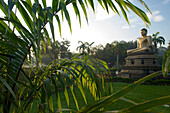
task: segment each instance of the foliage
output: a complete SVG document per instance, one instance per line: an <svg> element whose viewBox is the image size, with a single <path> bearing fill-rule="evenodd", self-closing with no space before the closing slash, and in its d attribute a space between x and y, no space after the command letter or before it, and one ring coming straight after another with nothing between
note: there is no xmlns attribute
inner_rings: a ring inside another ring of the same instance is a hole
<svg viewBox="0 0 170 113"><path fill-rule="evenodd" d="M139 103L154 99L155 98L157 98L165 96L170 95L170 86L162 86L144 85L139 85L138 87L124 96L125 97L121 98L117 101L111 104L104 107L104 110L110 111L112 110L116 110L126 108L132 106L133 106L133 104L125 101L125 99L130 100L131 100L135 103ZM109 84L113 86L113 92L111 93L114 93L122 89L128 85L130 84L128 83L113 82ZM84 106L85 104L85 103L82 96L80 92L75 85L74 89L77 99L78 103L80 107L80 108ZM162 105L163 106L153 108L149 111L154 112L158 112L169 113L170 107L165 107ZM66 100L64 95L64 91L62 91L60 92L61 100L63 108L69 109L67 105ZM70 108L72 108L75 110L76 110L75 103L70 90L68 88L68 93L70 97ZM87 99L87 103L91 103L91 102L95 101L93 97L88 90L85 89L85 93L88 98ZM107 85L105 85L106 93L106 95L109 95L109 89ZM57 110L57 99L55 100L54 98L54 105Z"/></svg>
<svg viewBox="0 0 170 113"><path fill-rule="evenodd" d="M90 43L86 42L79 41L77 42L82 44L76 48L78 49L76 50L79 50L79 53L83 53L84 54L85 53L89 55L91 52L91 46L95 43L93 42L89 44Z"/></svg>
<svg viewBox="0 0 170 113"><path fill-rule="evenodd" d="M24 70L22 70L21 76L18 81L16 81L19 86L17 86L15 91L19 90L17 98L19 103L20 103L20 106L17 106L17 103L12 103L15 107L12 109L16 112L28 111L29 113L29 110L35 109L30 106L31 103L34 103L34 100L38 101L39 112L47 111L45 110L46 106L48 106L48 110L53 112L54 111L53 104L52 90L54 90L55 94L58 99L58 108L60 109L62 108L61 103L59 98L60 98L59 92L62 87L63 91L64 89L65 99L66 97L68 108L70 104L67 91L67 87L69 86L75 101L77 109L79 109L78 102L77 104L77 99L74 92L74 85L78 85L77 86L81 93L84 98L85 103L86 102L86 98L84 94L83 87L89 87L89 91L92 93L95 98L99 98L102 94L102 87L100 87L101 82L97 74L103 74L105 69L107 65L103 62L99 60L87 59L87 56L78 56L80 55L76 56L71 59L63 59L55 60L48 65L45 69L44 71L44 68L39 68L37 72L34 68L35 73L26 74ZM10 99L9 102L13 102ZM48 105L45 104L48 103ZM94 65L97 64L99 65Z"/></svg>
<svg viewBox="0 0 170 113"><path fill-rule="evenodd" d="M170 85L170 80L166 79L155 79L157 80L153 80L153 84L152 82L149 84L154 85Z"/></svg>
<svg viewBox="0 0 170 113"><path fill-rule="evenodd" d="M162 44L165 44L165 40L164 37L160 36L158 36L159 34L159 32L154 33L156 34L152 34L153 39L152 40L153 44L154 42L154 48L156 51L157 47L158 42L160 44L160 48Z"/></svg>
<svg viewBox="0 0 170 113"><path fill-rule="evenodd" d="M170 50L170 42L167 44L169 44L167 49Z"/></svg>
<svg viewBox="0 0 170 113"><path fill-rule="evenodd" d="M58 42L60 41L51 42L49 46L48 42L46 42L45 46L45 50L43 47L41 50L41 54L42 58L41 60L43 64L44 62L47 66L52 60L58 59L58 57L63 58L71 58L72 56L72 54L69 49L70 45L70 41L66 40L61 40L63 41Z"/></svg>
<svg viewBox="0 0 170 113"><path fill-rule="evenodd" d="M117 92L103 98L99 99L99 100L85 106L81 109L80 108L80 112L95 112L101 108L101 107L106 106L118 100L118 99L126 94L132 90L136 88L136 86L145 81L160 74L161 74L161 72L158 72L151 74L137 81L136 81L132 84L131 84ZM129 112L131 113L132 112L144 112L149 109L155 106L157 106L163 104L168 103L168 102L170 98L170 96L165 96L167 97L158 98L151 101L150 101L143 103L138 104L131 107L127 108L124 109L119 111L114 111L117 112L127 112L125 113Z"/></svg>
<svg viewBox="0 0 170 113"><path fill-rule="evenodd" d="M112 104L107 106L107 108L104 108L108 110L109 110L109 107L111 112L111 108L112 109L118 110L115 108L121 109L126 108L134 105L132 104L133 103L140 103L145 102L156 98L160 98L161 97L170 95L170 90L169 88L170 86L166 86L150 85L144 85L142 84L137 87L132 91L127 94L122 98L116 102ZM156 113L162 112L163 113L169 113L170 107L166 107L163 105L162 105L158 107L155 107L147 111L147 112ZM114 82L113 82L110 84L114 86L113 88L113 92L116 92L122 89L131 83ZM132 103L126 103L125 100L126 99L131 100L131 101Z"/></svg>
<svg viewBox="0 0 170 113"><path fill-rule="evenodd" d="M105 81L112 82L119 82L132 83L136 80L132 78L128 78L114 77L110 77L105 79L107 80Z"/></svg>
<svg viewBox="0 0 170 113"><path fill-rule="evenodd" d="M163 78L162 76L160 80L160 78L156 79L158 78L155 79L155 78L148 80L141 84L152 85L170 85L170 80L167 78ZM107 82L119 82L130 83L134 83L132 82L137 81L137 79L129 78L114 77L107 77L109 78L105 78Z"/></svg>
<svg viewBox="0 0 170 113"><path fill-rule="evenodd" d="M116 93L106 97L101 98L104 89L101 85L105 83L99 79L98 74L102 75L107 68L107 64L105 62L98 60L88 60L86 56L78 56L71 59L63 59L55 60L47 66L45 70L41 69L44 73L39 76L36 74L32 77L26 74L22 67L27 57L27 55L31 56L31 49L33 50L36 61L37 68L40 62L41 56L41 44L42 42L45 49L45 38L47 38L49 45L51 40L49 35L51 32L53 41L56 44L55 40L54 25L53 21L56 20L58 24L59 31L61 34L61 26L59 13L61 13L62 19L65 18L68 23L71 33L71 22L70 13L67 7L69 4L72 5L76 16L78 16L80 25L81 25L80 7L83 10L85 17L88 23L88 21L86 9L89 5L95 13L94 0L52 0L51 6L46 0L39 1L35 0L33 2L33 4L31 0L8 0L8 2L1 0L0 3L0 8L5 16L0 18L0 80L2 85L3 83L4 90L0 91L4 98L2 108L4 113L11 112L28 112L32 109L38 109L38 112L46 112L46 106L48 111L52 112L56 111L53 106L52 87L55 91L55 97L58 98L58 109L63 111L66 109L62 109L60 97L57 84L58 82L62 85L67 103L69 107L69 99L66 87L66 82L70 88L77 108L76 112L89 112L98 111L103 105L107 105L117 100L124 95L133 89L142 82L152 77L156 76L159 72L148 76L130 85ZM140 17L144 21L146 25L151 24L145 12L127 0L117 0L114 2L111 0L98 0L97 2L108 12L109 12L108 8L110 7L116 14L121 15L117 9L116 3L120 8L122 13L127 22L129 23L126 11L130 9ZM93 103L87 105L80 109L77 103L76 95L74 94L74 90L73 83L71 79L74 79L76 84L84 98L85 103L87 98L84 96L84 92L83 87L87 87L94 96L97 101ZM132 108L127 108L119 112L127 111L126 112L133 110L134 111L139 108L144 111L158 105L164 104L168 102L170 97L168 95L167 97L159 98L150 102L145 102L147 103L137 105ZM149 10L143 0L139 0L140 4L141 3ZM34 102L38 102L38 106L33 106ZM16 15L18 10L21 16ZM23 76L23 81L18 79ZM69 111L75 112L75 110L70 109ZM49 25L50 29L45 28ZM13 10L16 6L16 11Z"/></svg>
<svg viewBox="0 0 170 113"><path fill-rule="evenodd" d="M165 54L163 59L162 68L164 76L168 76L168 74L170 71L170 50L168 50Z"/></svg>
<svg viewBox="0 0 170 113"><path fill-rule="evenodd" d="M125 63L125 59L127 56L127 52L126 52L127 50L136 48L137 43L135 42L137 41L127 41L129 42L121 41L115 41L111 43L112 44L107 43L104 48L102 45L98 45L92 49L93 54L91 55L93 58L97 58L103 60L109 64L110 63L109 67L111 68L112 67L116 65L117 53L119 54L119 65L124 65ZM93 51L94 49L94 53Z"/></svg>

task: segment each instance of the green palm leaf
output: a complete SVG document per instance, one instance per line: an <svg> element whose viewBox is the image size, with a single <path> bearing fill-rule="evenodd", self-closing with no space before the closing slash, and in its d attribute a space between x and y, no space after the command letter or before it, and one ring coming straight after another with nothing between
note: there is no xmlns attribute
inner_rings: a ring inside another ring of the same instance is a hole
<svg viewBox="0 0 170 113"><path fill-rule="evenodd" d="M29 23L32 23L32 21L30 17L23 6L19 3L21 2L17 2L16 5L22 17L27 25L31 31L33 31L33 27L32 24Z"/></svg>
<svg viewBox="0 0 170 113"><path fill-rule="evenodd" d="M165 96L167 97L163 97L152 100L148 102L146 102L133 106L129 108L127 108L123 110L120 111L120 113L126 113L124 112L129 113L143 112L154 107L162 105L169 103L170 99L170 96Z"/></svg>
<svg viewBox="0 0 170 113"><path fill-rule="evenodd" d="M80 108L80 112L85 112L83 113L89 112L93 112L100 109L101 108L118 100L118 99L134 89L135 89L136 86L145 81L153 77L157 76L161 74L161 72L156 72L154 73L149 75L137 81L132 84L130 84L130 85L115 93L109 96L105 97L90 104L88 104L81 109Z"/></svg>
<svg viewBox="0 0 170 113"><path fill-rule="evenodd" d="M79 10L77 6L77 3L75 2L73 2L73 6L76 16L78 16L79 20L80 28L81 26L81 19Z"/></svg>
<svg viewBox="0 0 170 113"><path fill-rule="evenodd" d="M11 93L13 96L15 100L17 100L16 97L16 96L12 89L6 81L5 78L4 80L2 76L1 78L2 74L0 77L0 81L4 84Z"/></svg>
<svg viewBox="0 0 170 113"><path fill-rule="evenodd" d="M70 17L68 12L66 8L66 5L63 0L61 0L61 6L63 10L67 21L70 29L70 32L72 32L71 23Z"/></svg>

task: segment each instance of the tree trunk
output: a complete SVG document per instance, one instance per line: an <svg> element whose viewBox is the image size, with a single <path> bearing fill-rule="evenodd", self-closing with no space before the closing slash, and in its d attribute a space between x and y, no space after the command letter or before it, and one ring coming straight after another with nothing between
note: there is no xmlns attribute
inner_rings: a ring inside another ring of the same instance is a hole
<svg viewBox="0 0 170 113"><path fill-rule="evenodd" d="M117 52L117 71L117 73L119 69L118 68L119 68L118 63L119 65L119 57Z"/></svg>

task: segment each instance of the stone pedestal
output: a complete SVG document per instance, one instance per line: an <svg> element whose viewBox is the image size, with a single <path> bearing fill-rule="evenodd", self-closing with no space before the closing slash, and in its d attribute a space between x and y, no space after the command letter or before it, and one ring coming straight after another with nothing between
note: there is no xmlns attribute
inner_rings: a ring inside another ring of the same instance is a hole
<svg viewBox="0 0 170 113"><path fill-rule="evenodd" d="M158 58L156 57L154 52L148 52L144 51L142 52L137 52L128 54L127 58L124 60L126 60L126 64L123 66L121 72L117 75L124 78L134 78L136 79L141 78L154 72L161 70L161 66L158 65Z"/></svg>

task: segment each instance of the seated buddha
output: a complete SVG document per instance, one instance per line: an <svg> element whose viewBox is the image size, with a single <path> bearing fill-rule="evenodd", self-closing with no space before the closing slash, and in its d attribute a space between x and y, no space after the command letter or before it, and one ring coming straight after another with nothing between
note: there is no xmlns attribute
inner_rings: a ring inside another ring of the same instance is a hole
<svg viewBox="0 0 170 113"><path fill-rule="evenodd" d="M137 47L138 48L134 49L127 50L127 53L141 52L144 51L151 51L152 44L152 40L151 36L147 36L147 29L143 28L141 31L141 35L142 37L137 39Z"/></svg>

